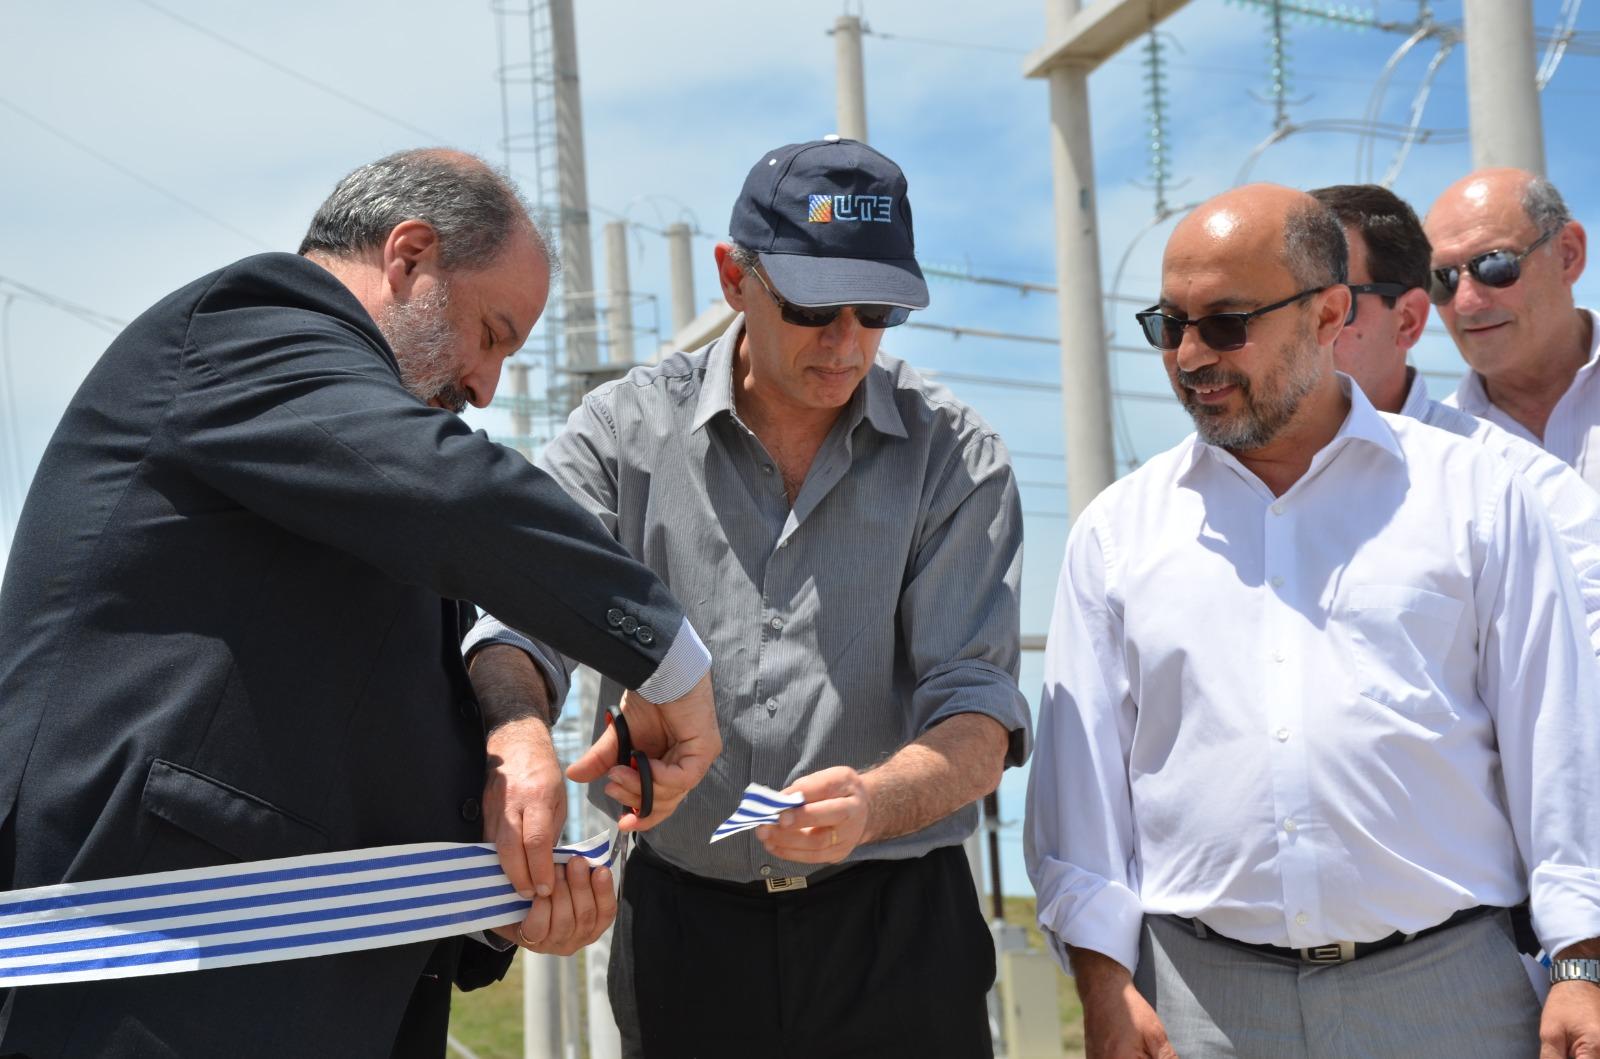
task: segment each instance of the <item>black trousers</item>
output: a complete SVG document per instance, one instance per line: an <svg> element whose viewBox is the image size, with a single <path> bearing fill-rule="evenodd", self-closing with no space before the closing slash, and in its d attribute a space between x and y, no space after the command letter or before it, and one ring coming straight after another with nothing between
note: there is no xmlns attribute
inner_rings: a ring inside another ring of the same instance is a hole
<svg viewBox="0 0 1600 1059"><path fill-rule="evenodd" d="M995 978L995 954L961 847L942 848L917 859L860 863L800 890L769 894L761 884L734 884L700 878L675 869L640 845L628 859L612 945L608 985L626 1056L650 1059L793 1059L905 1056L965 1058L993 1056L985 997Z"/></svg>

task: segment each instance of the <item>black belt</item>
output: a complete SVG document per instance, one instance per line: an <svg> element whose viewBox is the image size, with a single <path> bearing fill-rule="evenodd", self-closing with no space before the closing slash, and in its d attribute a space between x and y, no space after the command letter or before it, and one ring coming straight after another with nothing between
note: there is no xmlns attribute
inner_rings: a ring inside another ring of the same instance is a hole
<svg viewBox="0 0 1600 1059"><path fill-rule="evenodd" d="M1478 906L1457 912L1439 924L1411 933L1397 931L1385 937L1369 942L1334 942L1308 948L1297 949L1266 944L1241 942L1214 931L1199 920L1165 914L1159 918L1184 927L1201 940L1214 939L1236 947L1285 959L1315 964L1331 964L1344 963L1402 945L1488 914L1505 911L1493 906Z"/></svg>
<svg viewBox="0 0 1600 1059"><path fill-rule="evenodd" d="M848 871L864 868L879 862L872 861L835 863L821 866L804 876L779 876L775 874L750 882L741 882L704 877L679 868L652 851L643 841L636 841L629 859L637 857L646 865L669 874L679 881L706 888L741 894L758 895L785 893L806 889L838 877Z"/></svg>

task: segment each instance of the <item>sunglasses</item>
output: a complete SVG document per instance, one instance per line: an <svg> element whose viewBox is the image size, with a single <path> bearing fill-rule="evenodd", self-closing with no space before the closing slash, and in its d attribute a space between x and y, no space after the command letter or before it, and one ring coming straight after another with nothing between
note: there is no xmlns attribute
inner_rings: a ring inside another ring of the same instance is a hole
<svg viewBox="0 0 1600 1059"><path fill-rule="evenodd" d="M1498 289L1510 287L1521 278L1521 262L1558 232L1560 228L1547 231L1520 253L1503 249L1492 250L1476 256L1464 264L1433 269L1430 274L1429 298L1435 305L1444 305L1450 302L1457 292L1463 268L1479 283Z"/></svg>
<svg viewBox="0 0 1600 1059"><path fill-rule="evenodd" d="M752 268L749 272L754 275L778 307L783 320L793 325L810 328L820 328L833 323L844 308L851 308L862 327L870 329L883 329L900 325L908 319L911 310L903 307L879 304L869 304L815 308L804 307L788 302L777 293L758 269Z"/></svg>
<svg viewBox="0 0 1600 1059"><path fill-rule="evenodd" d="M1194 319L1174 317L1161 313L1156 306L1135 315L1149 344L1161 351L1174 351L1181 345L1184 329L1193 325L1204 344L1215 351L1224 352L1240 349L1248 342L1247 325L1255 318L1301 301L1329 288L1325 285L1300 291L1290 297L1252 311L1213 314Z"/></svg>
<svg viewBox="0 0 1600 1059"><path fill-rule="evenodd" d="M1358 305L1356 298L1362 294L1375 294L1383 298L1396 299L1404 294L1412 288L1404 284L1391 282L1348 285L1352 296L1350 309L1345 321L1346 326L1352 324L1356 318Z"/></svg>

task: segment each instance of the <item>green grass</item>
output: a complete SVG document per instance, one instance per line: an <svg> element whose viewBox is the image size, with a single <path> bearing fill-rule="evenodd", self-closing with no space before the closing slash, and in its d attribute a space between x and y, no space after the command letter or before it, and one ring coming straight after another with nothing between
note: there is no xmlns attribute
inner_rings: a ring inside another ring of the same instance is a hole
<svg viewBox="0 0 1600 1059"><path fill-rule="evenodd" d="M465 993L457 990L453 997L450 1028L450 1034L480 1059L521 1059L523 1051L522 1016L522 961L520 956L512 965L505 978L491 986Z"/></svg>
<svg viewBox="0 0 1600 1059"><path fill-rule="evenodd" d="M521 959L515 962L504 980L490 987L466 993L457 992L454 997L450 1033L480 1059L522 1059L521 1013L522 1001ZM1081 1010L1070 979L1058 973L1058 987L1063 1045L1068 1056L1081 1055L1083 1046ZM1043 943L1034 921L1034 900L1030 897L1006 897L1005 918L1008 923L1024 926L1030 947L1043 950Z"/></svg>

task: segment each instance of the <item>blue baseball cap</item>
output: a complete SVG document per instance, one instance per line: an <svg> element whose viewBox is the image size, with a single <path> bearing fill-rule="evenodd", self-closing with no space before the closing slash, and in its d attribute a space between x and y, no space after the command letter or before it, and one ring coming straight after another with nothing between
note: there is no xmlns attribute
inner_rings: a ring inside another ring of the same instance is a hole
<svg viewBox="0 0 1600 1059"><path fill-rule="evenodd" d="M905 176L897 164L858 140L832 138L788 145L767 152L751 170L733 208L729 229L731 240L756 252L774 287L785 300L801 306L818 307L866 303L921 309L930 303L926 283L914 255L913 226Z"/></svg>

